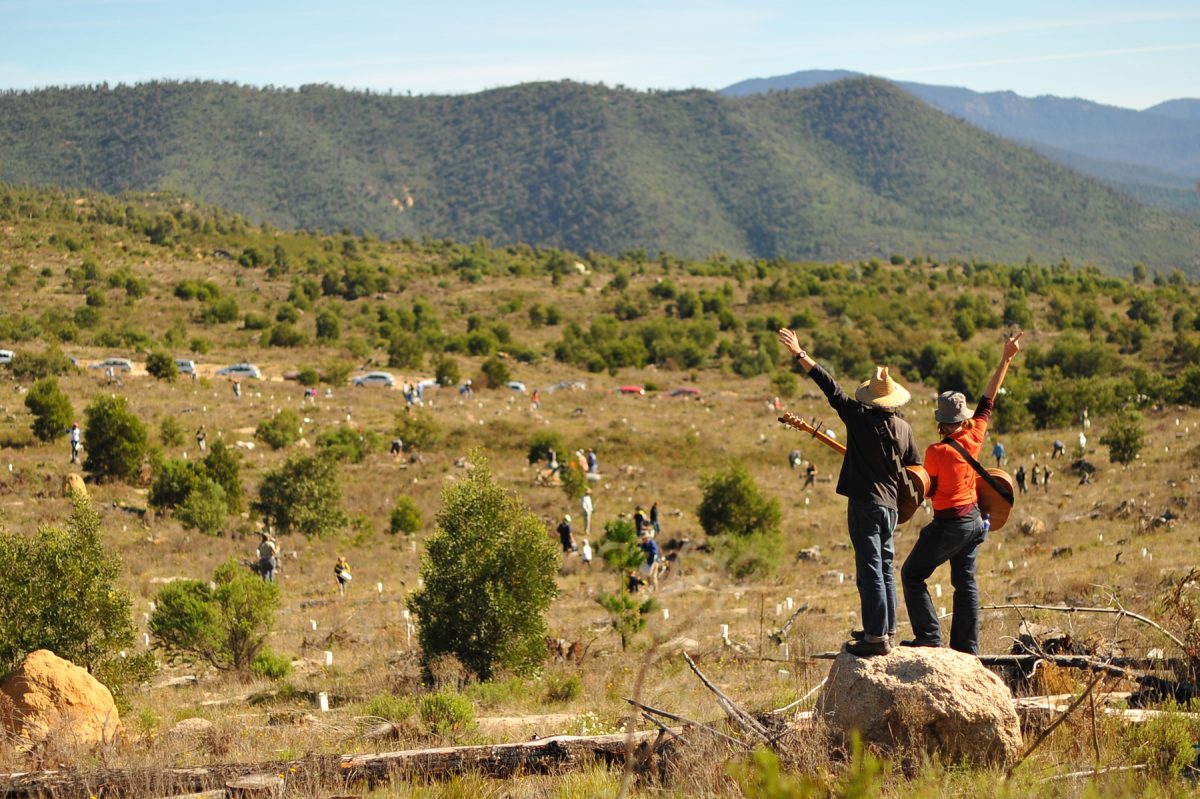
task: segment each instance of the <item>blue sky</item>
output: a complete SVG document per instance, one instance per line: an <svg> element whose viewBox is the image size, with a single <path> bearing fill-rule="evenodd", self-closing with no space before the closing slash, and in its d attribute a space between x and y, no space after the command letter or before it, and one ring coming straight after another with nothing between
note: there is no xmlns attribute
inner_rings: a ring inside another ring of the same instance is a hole
<svg viewBox="0 0 1200 799"><path fill-rule="evenodd" d="M569 79L639 88L719 88L746 78L771 76L809 69L849 69L896 79L966 87L981 91L1010 89L1024 95L1056 94L1140 109L1171 98L1200 96L1200 2L1177 0L988 3L855 0L713 0L691 3L654 0L461 2L357 0L291 0L176 2L169 0L0 0L0 89L91 83L133 83L157 78L204 79L290 86L317 83L419 94L471 92L528 81Z"/></svg>

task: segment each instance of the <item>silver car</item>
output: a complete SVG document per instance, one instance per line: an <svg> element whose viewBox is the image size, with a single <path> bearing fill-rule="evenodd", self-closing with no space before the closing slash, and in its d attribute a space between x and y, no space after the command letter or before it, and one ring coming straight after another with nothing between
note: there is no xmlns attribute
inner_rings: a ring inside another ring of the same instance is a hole
<svg viewBox="0 0 1200 799"><path fill-rule="evenodd" d="M89 368L96 369L111 369L115 372L131 372L134 366L129 359L113 357L93 364Z"/></svg>
<svg viewBox="0 0 1200 799"><path fill-rule="evenodd" d="M353 378L352 385L357 386L381 386L389 388L393 388L396 382L394 377L391 373L380 371L367 373Z"/></svg>
<svg viewBox="0 0 1200 799"><path fill-rule="evenodd" d="M252 364L246 363L236 363L216 371L216 375L221 376L261 379L262 375L258 367Z"/></svg>

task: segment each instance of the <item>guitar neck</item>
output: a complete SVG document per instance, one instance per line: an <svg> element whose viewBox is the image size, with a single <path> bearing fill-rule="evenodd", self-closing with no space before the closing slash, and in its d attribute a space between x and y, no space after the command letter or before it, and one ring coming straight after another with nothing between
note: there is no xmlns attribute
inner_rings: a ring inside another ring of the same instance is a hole
<svg viewBox="0 0 1200 799"><path fill-rule="evenodd" d="M818 429L812 424L788 412L779 418L780 422L792 428L811 435L831 449L844 456L847 449L845 445L830 437Z"/></svg>
<svg viewBox="0 0 1200 799"><path fill-rule="evenodd" d="M812 432L813 437L834 451L844 456L847 450L845 445L829 437L820 431Z"/></svg>

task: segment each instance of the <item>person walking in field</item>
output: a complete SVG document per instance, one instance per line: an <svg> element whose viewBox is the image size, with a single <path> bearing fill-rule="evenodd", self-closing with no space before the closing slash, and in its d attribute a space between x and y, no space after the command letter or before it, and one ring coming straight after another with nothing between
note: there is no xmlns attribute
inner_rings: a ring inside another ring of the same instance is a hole
<svg viewBox="0 0 1200 799"><path fill-rule="evenodd" d="M338 586L339 596L344 596L347 584L352 580L352 576L349 565L345 557L339 556L335 564L334 571Z"/></svg>
<svg viewBox="0 0 1200 799"><path fill-rule="evenodd" d="M887 366L877 366L874 375L858 387L853 398L844 392L829 372L812 359L800 345L795 332L786 328L779 330L778 341L825 394L827 401L846 425L846 450L836 489L838 494L847 497L847 526L854 553L863 628L859 636L845 645L847 651L861 657L889 654L896 627L897 604L894 569L894 531L897 524L901 480L909 479L904 467L922 463L910 425L896 413L912 395L891 377Z"/></svg>
<svg viewBox="0 0 1200 799"><path fill-rule="evenodd" d="M581 508L583 513L584 527L584 532L585 536L590 536L590 530L591 522L594 510L594 504L591 490L587 488L581 500Z"/></svg>
<svg viewBox="0 0 1200 799"><path fill-rule="evenodd" d="M1023 494L1027 493L1026 481L1027 477L1026 471L1024 466L1022 463L1014 475L1019 493Z"/></svg>
<svg viewBox="0 0 1200 799"><path fill-rule="evenodd" d="M204 426L201 426L197 431L195 437L198 449L203 453L206 449L206 432Z"/></svg>
<svg viewBox="0 0 1200 799"><path fill-rule="evenodd" d="M1048 493L1048 487L1052 473L1051 469L1047 466L1043 468L1042 479L1042 483L1043 493Z"/></svg>
<svg viewBox="0 0 1200 799"><path fill-rule="evenodd" d="M570 515L566 514L556 529L559 535L563 553L568 553L575 552L577 548L573 538L571 526L572 519Z"/></svg>
<svg viewBox="0 0 1200 799"><path fill-rule="evenodd" d="M77 422L73 422L69 434L70 447L71 451L70 461L73 465L79 462L79 453L81 441L81 432Z"/></svg>
<svg viewBox="0 0 1200 799"><path fill-rule="evenodd" d="M241 396L241 384L239 380L234 380L232 383L232 388L233 394L235 398L240 400Z"/></svg>
<svg viewBox="0 0 1200 799"><path fill-rule="evenodd" d="M658 578L660 570L660 551L657 543L647 527L639 536L639 547L643 553L645 559L639 570L639 575L650 585L651 590L658 591Z"/></svg>
<svg viewBox="0 0 1200 799"><path fill-rule="evenodd" d="M809 461L806 467L805 474L805 480L802 486L802 490L806 490L815 484L815 478L818 473L818 469L815 463L811 461Z"/></svg>
<svg viewBox="0 0 1200 799"><path fill-rule="evenodd" d="M276 573L278 566L278 546L267 531L263 531L257 551L259 562L259 573L263 580L270 583L276 582Z"/></svg>
<svg viewBox="0 0 1200 799"><path fill-rule="evenodd" d="M1005 448L1001 442L997 441L992 450L992 454L996 461L997 468L1001 467L1003 464L1005 453Z"/></svg>
<svg viewBox="0 0 1200 799"><path fill-rule="evenodd" d="M976 561L978 549L987 537L987 527L978 507L976 483L978 473L972 463L981 451L996 397L1012 361L1019 352L1021 332L1006 338L1000 362L984 390L974 414L969 413L965 395L956 391L944 391L939 395L935 417L942 440L926 448L925 463L932 484L929 495L934 511L934 520L920 531L918 540L902 566L901 575L906 605L914 637L901 645L921 647L940 647L942 643L938 619L925 582L941 564L949 561L954 592L950 645L952 649L974 655L978 653L979 623L979 598L976 580Z"/></svg>
<svg viewBox="0 0 1200 799"><path fill-rule="evenodd" d="M590 567L593 557L593 551L588 538L584 538L581 549L581 559L584 566Z"/></svg>

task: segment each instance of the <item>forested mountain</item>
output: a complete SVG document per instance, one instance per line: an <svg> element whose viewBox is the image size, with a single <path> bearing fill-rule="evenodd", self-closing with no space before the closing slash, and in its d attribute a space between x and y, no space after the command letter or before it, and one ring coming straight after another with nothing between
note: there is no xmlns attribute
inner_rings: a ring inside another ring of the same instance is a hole
<svg viewBox="0 0 1200 799"><path fill-rule="evenodd" d="M1012 92L981 93L962 88L897 81L897 85L931 105L1004 138L1033 147L1047 157L1117 187L1145 202L1171 209L1200 211L1200 194L1195 190L1200 174L1200 100L1172 100L1140 112L1079 99L1042 96L1027 99ZM793 89L806 89L848 78L856 78L862 75L842 70L810 70L782 76L743 81L721 90L729 97Z"/></svg>
<svg viewBox="0 0 1200 799"><path fill-rule="evenodd" d="M1146 209L1114 191L932 109L885 81L859 78L804 91L732 98L705 91L643 93L567 82L530 84L465 96L401 97L314 86L288 90L199 82L41 90L0 94L0 181L92 188L107 191L174 190L283 227L367 230L390 237L432 236L555 245L578 251L662 250L692 256L721 251L735 255L834 258L870 257L900 252L1002 259L1087 260L1124 272L1134 263L1198 274L1200 233L1195 222Z"/></svg>

